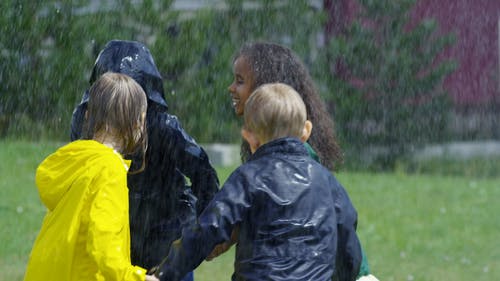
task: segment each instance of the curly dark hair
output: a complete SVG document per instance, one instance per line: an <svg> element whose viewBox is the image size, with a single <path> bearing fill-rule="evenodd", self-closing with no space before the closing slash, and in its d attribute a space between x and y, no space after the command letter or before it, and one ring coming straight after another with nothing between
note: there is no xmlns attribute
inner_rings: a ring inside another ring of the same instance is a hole
<svg viewBox="0 0 500 281"><path fill-rule="evenodd" d="M240 57L244 57L250 65L254 75L254 84L252 90L263 84L279 82L287 84L293 87L301 96L306 106L308 118L313 124L313 129L308 142L318 155L322 164L329 169L333 171L337 163L341 164L343 159L341 149L336 140L334 128L334 122L327 111L324 103L319 95L311 77L307 69L298 57L288 48L274 43L258 42L244 44L234 57L233 62ZM243 162L247 160L250 154L250 149L247 143L243 141L240 154Z"/></svg>

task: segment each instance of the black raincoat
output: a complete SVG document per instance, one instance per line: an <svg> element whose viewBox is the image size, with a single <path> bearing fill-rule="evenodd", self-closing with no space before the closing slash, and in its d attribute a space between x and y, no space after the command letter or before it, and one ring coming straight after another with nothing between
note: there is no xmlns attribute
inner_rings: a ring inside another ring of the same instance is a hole
<svg viewBox="0 0 500 281"><path fill-rule="evenodd" d="M101 52L96 60L90 80L90 85L103 73L110 71L128 75L140 84L147 94L148 102L147 117L148 147L145 160L146 168L142 173L128 175L130 211L131 243L132 264L147 268L155 267L167 253L171 242L180 237L182 224L200 214L218 189L219 183L216 172L211 165L205 151L185 132L176 116L167 113L167 104L164 98L162 78L147 47L138 42L114 40L109 42ZM80 138L88 97L88 89L73 114L71 129L71 139L75 140ZM131 171L140 167L143 157L134 155ZM185 177L189 178L192 187L187 186Z"/></svg>
<svg viewBox="0 0 500 281"><path fill-rule="evenodd" d="M237 239L235 267L232 280L317 280L355 280L361 263L361 250L356 231L357 213L344 189L330 172L311 158L303 144L296 138L282 138L265 144L254 153L247 162L234 171L198 219L197 223L184 228L181 240L174 242L169 254L157 273L162 280L178 280L187 272L198 266L211 251L216 244L229 240L234 227L239 225L239 235Z"/></svg>

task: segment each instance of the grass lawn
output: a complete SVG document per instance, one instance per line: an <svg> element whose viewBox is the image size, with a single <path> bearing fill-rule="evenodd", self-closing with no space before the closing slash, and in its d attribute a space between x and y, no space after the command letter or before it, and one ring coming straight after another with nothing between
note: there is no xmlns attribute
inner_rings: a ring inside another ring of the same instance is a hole
<svg viewBox="0 0 500 281"><path fill-rule="evenodd" d="M480 178L456 176L435 176L407 175L403 173L360 173L342 172L337 175L341 183L346 187L359 214L358 232L373 272L381 281L420 280L500 280L500 247L498 241L500 233L500 220L497 216L500 211L500 178ZM0 141L0 242L0 280L21 280L32 244L38 232L45 210L41 204L34 183L34 173L39 162L56 148L58 144ZM230 251L213 261L202 263L195 273L196 281L229 280L232 272L234 252ZM218 169L222 182L227 176L231 169Z"/></svg>

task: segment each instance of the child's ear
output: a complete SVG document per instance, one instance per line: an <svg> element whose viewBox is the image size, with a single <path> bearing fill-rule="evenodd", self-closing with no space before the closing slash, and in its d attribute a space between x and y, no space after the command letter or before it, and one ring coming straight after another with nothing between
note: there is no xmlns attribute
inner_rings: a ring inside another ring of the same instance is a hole
<svg viewBox="0 0 500 281"><path fill-rule="evenodd" d="M241 132L242 137L249 143L250 147L252 153L254 153L260 145L260 142L257 137L254 133L245 129L242 129Z"/></svg>
<svg viewBox="0 0 500 281"><path fill-rule="evenodd" d="M305 120L307 121L305 122L301 138L299 139L303 142L306 142L309 138L311 134L312 130L312 124L309 120Z"/></svg>

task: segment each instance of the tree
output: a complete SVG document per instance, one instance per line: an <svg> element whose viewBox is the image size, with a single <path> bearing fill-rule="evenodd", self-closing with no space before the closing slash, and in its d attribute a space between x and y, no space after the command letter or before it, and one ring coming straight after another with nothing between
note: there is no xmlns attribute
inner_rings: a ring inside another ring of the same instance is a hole
<svg viewBox="0 0 500 281"><path fill-rule="evenodd" d="M173 113L179 115L185 128L200 142L240 142L238 118L234 115L229 94L227 89L232 80L232 57L242 44L248 41L261 40L277 42L289 46L306 59L311 61L316 43L315 38L322 28L322 10L312 7L307 0L295 1L265 0L252 1L228 0L221 9L207 9L198 11L195 16L176 21L173 27L174 35L154 46L157 47L169 45L174 50L170 53L161 51L161 53L178 58L177 63L162 65L161 69L168 70L166 85L169 93L167 97ZM162 58L168 60L172 58Z"/></svg>
<svg viewBox="0 0 500 281"><path fill-rule="evenodd" d="M437 60L438 54L453 43L454 37L450 34L442 36L436 34L437 24L430 18L410 27L409 12L415 1L411 0L394 1L388 0L359 0L359 17L346 30L344 34L340 34L330 40L323 55L332 76L324 81L331 92L323 94L330 104L335 105L335 117L340 135L350 151L360 159L365 157L367 143L378 149L375 154L374 167L385 169L394 167L397 159L425 143L442 140L447 137L448 120L451 108L448 95L442 88L442 80L455 69L455 63L451 61Z"/></svg>
<svg viewBox="0 0 500 281"><path fill-rule="evenodd" d="M2 1L0 5L0 20L2 35L0 39L2 62L0 70L0 138L8 136L20 138L36 139L45 138L67 140L72 110L79 101L85 88L89 86L87 81L98 51L109 39L120 38L133 40L137 38L143 25L133 24L124 12L128 1L120 1L121 5L111 6L104 5L94 6L97 2L88 0L74 1L20 1Z"/></svg>
<svg viewBox="0 0 500 281"><path fill-rule="evenodd" d="M178 115L187 131L201 142L239 142L238 120L233 115L227 88L231 81L231 58L241 44L249 40L268 40L288 45L307 60L311 58L315 47L315 37L322 27L321 10L311 6L307 0L294 1L264 0L252 1L228 0L221 9L208 8L190 12L177 11L172 8L173 0L165 1L148 0L140 1L127 0L100 2L87 0L73 1L45 1L33 3L25 0L1 2L0 20L2 32L0 43L2 62L0 66L0 137L11 136L37 139L43 137L67 140L71 113L87 87L91 69L99 50L111 39L137 40L143 42L149 47L164 78L165 94L171 113Z"/></svg>
<svg viewBox="0 0 500 281"><path fill-rule="evenodd" d="M40 9L40 3L28 3L28 1L2 1L0 4L0 28L2 36L0 36L0 55L2 62L0 65L0 137L4 136L9 132L9 128L14 127L16 122L24 120L29 111L27 105L36 104L38 101L36 96L24 96L20 91L22 87L26 87L26 81L33 81L35 70L41 66L41 57L34 49L42 45L44 36L42 31L37 24L36 12Z"/></svg>

